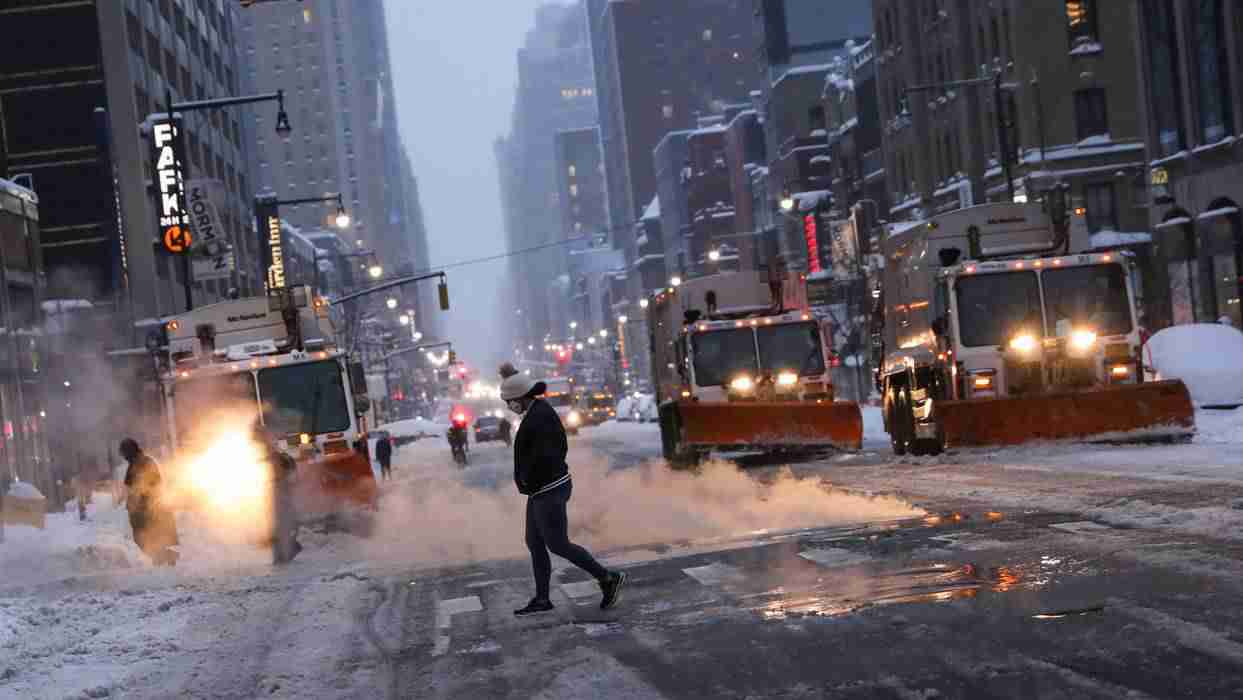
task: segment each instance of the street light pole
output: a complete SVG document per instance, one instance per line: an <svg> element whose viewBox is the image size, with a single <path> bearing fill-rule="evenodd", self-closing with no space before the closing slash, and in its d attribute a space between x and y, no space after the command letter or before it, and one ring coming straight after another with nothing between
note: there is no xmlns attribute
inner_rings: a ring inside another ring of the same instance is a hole
<svg viewBox="0 0 1243 700"><path fill-rule="evenodd" d="M286 135L292 130L284 105L283 90L253 95L173 103L171 88L166 88L165 98L166 116L173 130L177 131L177 113L199 111L274 101L278 103L276 130L279 135ZM191 250L188 227L186 200L183 181L184 173L180 134L174 133L168 144L176 179L177 223L180 251L169 249L181 256L186 312L193 310ZM167 238L166 231L160 238ZM157 181L162 176L157 172ZM153 114L147 120L152 121Z"/></svg>

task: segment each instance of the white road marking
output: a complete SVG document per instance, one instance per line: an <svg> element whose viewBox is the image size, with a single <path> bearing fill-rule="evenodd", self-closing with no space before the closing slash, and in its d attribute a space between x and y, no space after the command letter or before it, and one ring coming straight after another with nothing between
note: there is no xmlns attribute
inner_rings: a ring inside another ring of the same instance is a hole
<svg viewBox="0 0 1243 700"><path fill-rule="evenodd" d="M1107 605L1133 618L1138 619L1160 630L1168 632L1180 644L1202 654L1236 665L1243 665L1243 644L1234 641L1225 635L1205 626L1182 619L1157 610L1132 604L1124 600L1110 599Z"/></svg>
<svg viewBox="0 0 1243 700"><path fill-rule="evenodd" d="M469 596L437 602L437 632L432 653L433 656L440 656L448 652L451 642L451 636L450 631L453 615L468 612L478 612L484 610L479 596Z"/></svg>
<svg viewBox="0 0 1243 700"><path fill-rule="evenodd" d="M696 580L701 584L707 586L713 586L742 581L746 576L737 568L723 563L714 563L709 565L682 569L683 572Z"/></svg>
<svg viewBox="0 0 1243 700"><path fill-rule="evenodd" d="M799 552L800 557L825 567L841 567L855 565L870 561L871 557L845 549L835 548L809 548Z"/></svg>
<svg viewBox="0 0 1243 700"><path fill-rule="evenodd" d="M586 598L601 595L601 590L599 584L593 580L579 582L558 584L560 588L566 596L574 600L582 598Z"/></svg>
<svg viewBox="0 0 1243 700"><path fill-rule="evenodd" d="M1050 524L1049 527L1055 529L1074 534L1089 535L1097 535L1114 532L1114 529L1102 524L1090 521L1075 521L1071 522Z"/></svg>

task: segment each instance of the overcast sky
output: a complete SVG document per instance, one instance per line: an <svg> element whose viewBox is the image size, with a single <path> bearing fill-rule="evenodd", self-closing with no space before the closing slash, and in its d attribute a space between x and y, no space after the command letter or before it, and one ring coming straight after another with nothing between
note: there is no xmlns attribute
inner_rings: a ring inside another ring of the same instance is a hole
<svg viewBox="0 0 1243 700"><path fill-rule="evenodd" d="M508 132L516 75L516 52L534 21L534 10L543 0L501 0L482 3L456 0L387 0L390 50L400 130L419 180L434 266L504 252L505 246L498 180L492 147L495 138ZM505 271L504 263L489 263L449 271L453 303L449 331L461 354L476 362L491 363L512 351L509 338L495 332L499 289Z"/></svg>

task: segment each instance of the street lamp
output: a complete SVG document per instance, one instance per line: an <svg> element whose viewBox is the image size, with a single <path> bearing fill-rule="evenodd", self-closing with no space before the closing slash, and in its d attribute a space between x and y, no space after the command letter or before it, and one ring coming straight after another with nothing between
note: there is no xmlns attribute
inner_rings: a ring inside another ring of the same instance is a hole
<svg viewBox="0 0 1243 700"><path fill-rule="evenodd" d="M383 274L383 268L379 265L371 265L368 270L368 272L371 278L376 279L380 278Z"/></svg>
<svg viewBox="0 0 1243 700"><path fill-rule="evenodd" d="M715 249L710 250L708 254L708 259L713 262L716 262L720 260L721 256L720 249Z"/></svg>
<svg viewBox="0 0 1243 700"><path fill-rule="evenodd" d="M618 322L623 325L628 323L629 321L628 316L624 315L622 315L618 317Z"/></svg>
<svg viewBox="0 0 1243 700"><path fill-rule="evenodd" d="M588 344L593 345L595 345L596 341L596 337L592 336L588 338Z"/></svg>
<svg viewBox="0 0 1243 700"><path fill-rule="evenodd" d="M606 329L601 329L599 333L600 337L603 338L607 338L608 336L608 330Z"/></svg>
<svg viewBox="0 0 1243 700"><path fill-rule="evenodd" d="M645 309L649 308L650 303L648 299L644 298L639 301L640 308Z"/></svg>
<svg viewBox="0 0 1243 700"><path fill-rule="evenodd" d="M569 324L571 329L572 330L573 330L577 328L577 321L573 321Z"/></svg>
<svg viewBox="0 0 1243 700"><path fill-rule="evenodd" d="M351 221L350 217L343 207L339 207L336 217L335 222L338 228L343 229L347 229L350 225Z"/></svg>
<svg viewBox="0 0 1243 700"><path fill-rule="evenodd" d="M779 205L782 211L789 213L795 208L796 202L792 194L787 190L782 193Z"/></svg>
<svg viewBox="0 0 1243 700"><path fill-rule="evenodd" d="M681 277L675 274L670 280L670 285L675 288L680 286L683 281Z"/></svg>
<svg viewBox="0 0 1243 700"><path fill-rule="evenodd" d="M414 342L418 342L422 340L423 336L424 335L420 332L417 331L413 333L412 338Z"/></svg>
<svg viewBox="0 0 1243 700"><path fill-rule="evenodd" d="M406 315L407 314L402 314L399 318L399 323L403 326L407 326L410 324L411 320L410 316Z"/></svg>
<svg viewBox="0 0 1243 700"><path fill-rule="evenodd" d="M576 344L575 349L581 352L584 348L584 344L580 342Z"/></svg>
<svg viewBox="0 0 1243 700"><path fill-rule="evenodd" d="M398 304L398 300L390 296L386 301L386 305L388 309L393 310L397 308Z"/></svg>

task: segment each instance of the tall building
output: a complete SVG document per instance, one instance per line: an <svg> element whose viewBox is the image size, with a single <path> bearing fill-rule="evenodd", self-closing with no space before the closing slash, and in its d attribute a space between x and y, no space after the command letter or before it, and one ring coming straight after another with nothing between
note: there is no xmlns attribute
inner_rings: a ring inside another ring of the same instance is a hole
<svg viewBox="0 0 1243 700"><path fill-rule="evenodd" d="M535 254L514 256L511 260L511 280L514 287L516 304L525 314L518 320L520 344L543 345L547 335L561 339L568 332L569 294L568 248L557 245L570 237L563 225L556 139L560 132L589 128L596 123L595 91L581 5L547 4L537 10L534 24L517 55L518 79L510 135L497 142L496 150L505 214L506 233L510 250L525 250L547 246Z"/></svg>
<svg viewBox="0 0 1243 700"><path fill-rule="evenodd" d="M1140 33L1134 70L1141 76L1140 115L1148 156L1151 224L1154 235L1155 271L1161 282L1150 296L1153 327L1172 323L1213 322L1223 317L1236 327L1243 327L1243 225L1239 211L1243 198L1243 154L1236 136L1243 133L1243 62L1243 8L1228 2L1181 2L1174 0L1134 0L1128 9L1136 11ZM1084 24L1094 32L1111 22L1110 10L1091 2L1085 6Z"/></svg>
<svg viewBox="0 0 1243 700"><path fill-rule="evenodd" d="M155 199L147 187L152 180L152 146L138 127L151 113L163 111L167 94L176 102L236 95L240 90L237 25L241 11L235 3L217 0L74 2L34 0L6 7L3 13L4 38L0 50L0 175L29 185L39 195L42 224L41 250L48 278L47 296L132 304L132 317L145 318L183 310L183 270L180 259L166 253L157 239ZM214 192L221 230L234 246L240 270L229 279L197 280L192 291L196 305L221 298L232 285L251 291L256 286L248 264L254 251L248 235L252 220L242 113L237 109L186 113L183 128L185 177Z"/></svg>
<svg viewBox="0 0 1243 700"><path fill-rule="evenodd" d="M1099 27L1134 27L1136 9L1132 3L1068 2L1064 0L953 0L913 10L897 0L876 0L876 55L880 112L883 123L891 220L918 219L970 205L1008 198L1038 200L1051 188L1066 185L1079 212L1072 223L1100 236L1095 241L1112 248L1121 233L1146 233L1148 220L1141 200L1145 150L1138 113L1139 79L1135 70L1134 36L1130 31L1100 32ZM978 85L950 87L943 82L980 79ZM999 75L1002 89L997 92L993 80ZM905 92L915 86L927 87L917 92Z"/></svg>
<svg viewBox="0 0 1243 700"><path fill-rule="evenodd" d="M248 83L258 91L285 89L288 114L294 129L287 139L275 135L269 127L271 115L258 108L252 116L257 129L254 167L256 192L271 190L284 200L341 193L352 222L342 237L358 248L375 250L381 264L392 271L404 266L416 269L428 267L422 220L411 173L404 173L406 156L398 131L383 0L309 0L299 3L260 3L243 12L242 32ZM282 217L304 230L334 226L336 207L332 204L282 207Z"/></svg>

